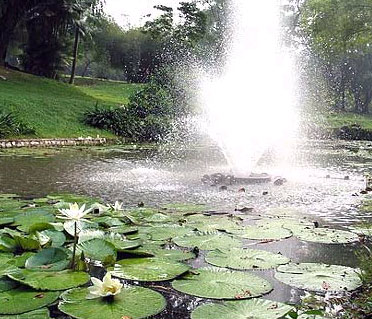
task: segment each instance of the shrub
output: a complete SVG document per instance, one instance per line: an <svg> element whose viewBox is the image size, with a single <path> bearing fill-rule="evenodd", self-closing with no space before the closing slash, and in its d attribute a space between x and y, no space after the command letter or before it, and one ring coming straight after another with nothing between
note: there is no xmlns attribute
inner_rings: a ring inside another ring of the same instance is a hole
<svg viewBox="0 0 372 319"><path fill-rule="evenodd" d="M29 127L24 123L23 122L18 120L16 116L12 113L0 113L0 138L6 138L11 136L30 135L34 135L36 134L34 129Z"/></svg>

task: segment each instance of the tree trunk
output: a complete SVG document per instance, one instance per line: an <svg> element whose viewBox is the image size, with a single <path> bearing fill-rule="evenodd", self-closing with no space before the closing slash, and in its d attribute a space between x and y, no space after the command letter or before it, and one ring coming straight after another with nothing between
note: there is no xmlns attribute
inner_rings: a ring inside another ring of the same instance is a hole
<svg viewBox="0 0 372 319"><path fill-rule="evenodd" d="M24 14L26 9L24 4L18 0L9 0L7 5L5 4L1 13L0 20L0 65L5 65L5 63L8 47L10 43L11 38L18 23Z"/></svg>
<svg viewBox="0 0 372 319"><path fill-rule="evenodd" d="M75 37L74 47L73 56L73 62L72 66L71 75L69 83L72 84L74 84L75 75L76 71L77 60L78 56L79 38L79 30L78 26L76 26Z"/></svg>

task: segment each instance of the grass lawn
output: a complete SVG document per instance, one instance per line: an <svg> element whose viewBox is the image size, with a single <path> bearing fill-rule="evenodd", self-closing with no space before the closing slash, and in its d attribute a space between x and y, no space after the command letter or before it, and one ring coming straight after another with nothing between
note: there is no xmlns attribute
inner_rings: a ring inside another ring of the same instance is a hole
<svg viewBox="0 0 372 319"><path fill-rule="evenodd" d="M331 112L333 113L328 113L324 115L325 117L326 125L331 128L339 128L345 126L349 126L355 124L357 124L363 128L367 130L371 130L372 132L372 115L363 115L351 113Z"/></svg>
<svg viewBox="0 0 372 319"><path fill-rule="evenodd" d="M73 86L60 82L0 68L0 75L5 77L6 81L0 79L0 111L9 112L13 112L22 121L36 129L37 137L44 137L48 138L55 137L83 137L99 135L105 137L115 137L112 133L92 128L82 124L83 114L90 109L94 109L97 103L99 106L108 107L116 106L124 104L128 102L128 97L139 89L140 85L121 82L105 81L93 81L85 82L78 78L77 85Z"/></svg>

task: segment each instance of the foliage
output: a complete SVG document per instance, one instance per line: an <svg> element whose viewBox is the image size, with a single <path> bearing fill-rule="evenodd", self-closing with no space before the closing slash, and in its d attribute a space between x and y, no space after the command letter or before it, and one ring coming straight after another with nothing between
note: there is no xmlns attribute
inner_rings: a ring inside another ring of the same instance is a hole
<svg viewBox="0 0 372 319"><path fill-rule="evenodd" d="M0 138L4 138L16 136L27 135L35 135L35 130L27 126L26 124L21 121L19 121L17 117L12 113L8 113L0 112Z"/></svg>
<svg viewBox="0 0 372 319"><path fill-rule="evenodd" d="M127 84L122 82L114 83L103 81L93 81L94 85L84 86L69 86L65 84L50 80L41 78L18 72L0 69L0 74L6 77L8 81L0 81L0 109L7 113L12 112L18 115L20 121L24 123L29 127L33 127L37 136L44 138L52 137L55 138L60 137L64 138L85 136L86 137L90 136L94 137L98 135L111 138L115 137L111 132L99 130L85 125L81 121L85 112L94 109L97 102L103 107L108 108L113 105L120 105L127 102L130 95L140 87L133 84Z"/></svg>

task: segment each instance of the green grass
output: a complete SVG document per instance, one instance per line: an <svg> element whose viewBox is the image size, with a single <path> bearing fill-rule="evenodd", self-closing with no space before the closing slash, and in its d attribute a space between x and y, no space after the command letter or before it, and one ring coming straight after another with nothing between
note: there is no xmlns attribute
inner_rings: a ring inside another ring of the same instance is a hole
<svg viewBox="0 0 372 319"><path fill-rule="evenodd" d="M362 115L353 113L343 112L331 112L333 113L328 113L324 115L325 119L325 125L330 128L340 128L344 126L349 126L355 124L357 124L363 128L367 130L371 130L372 132L372 115Z"/></svg>
<svg viewBox="0 0 372 319"><path fill-rule="evenodd" d="M36 129L37 137L55 138L81 137L94 136L98 135L109 138L114 136L112 133L92 128L82 124L83 114L90 109L94 109L97 103L99 106L110 107L121 105L127 103L129 96L140 88L140 85L121 82L107 81L89 81L90 86L73 86L63 83L18 72L7 70L0 68L0 75L4 76L7 80L0 79L0 110L7 112L13 112L22 121L28 125ZM76 83L86 84L81 78Z"/></svg>

